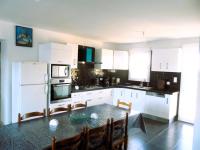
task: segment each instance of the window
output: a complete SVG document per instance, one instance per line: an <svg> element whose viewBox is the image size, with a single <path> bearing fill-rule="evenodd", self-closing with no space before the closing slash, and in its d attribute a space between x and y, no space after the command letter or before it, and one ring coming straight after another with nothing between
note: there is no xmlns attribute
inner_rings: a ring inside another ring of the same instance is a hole
<svg viewBox="0 0 200 150"><path fill-rule="evenodd" d="M144 81L149 82L150 78L150 67L151 57L151 53L150 49L134 49L129 51L129 80L138 81Z"/></svg>

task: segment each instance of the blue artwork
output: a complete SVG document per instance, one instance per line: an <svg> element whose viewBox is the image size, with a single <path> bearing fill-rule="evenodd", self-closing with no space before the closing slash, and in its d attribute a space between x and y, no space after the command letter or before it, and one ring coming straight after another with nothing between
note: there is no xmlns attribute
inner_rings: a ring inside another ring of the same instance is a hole
<svg viewBox="0 0 200 150"><path fill-rule="evenodd" d="M32 47L32 41L33 43L32 36L32 28L23 27L19 26L16 26L16 46L19 46Z"/></svg>

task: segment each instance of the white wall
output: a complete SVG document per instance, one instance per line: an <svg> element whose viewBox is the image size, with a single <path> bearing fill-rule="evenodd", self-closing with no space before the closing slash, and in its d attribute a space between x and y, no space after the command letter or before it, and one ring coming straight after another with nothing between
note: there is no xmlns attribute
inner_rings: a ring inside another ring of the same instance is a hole
<svg viewBox="0 0 200 150"><path fill-rule="evenodd" d="M199 150L200 148L200 92L198 92L196 107L196 117L194 126L194 130L193 145L193 150ZM200 91L200 79L199 77L197 92L198 91ZM199 71L198 76L200 77L200 68L199 66ZM200 56L200 52L199 50L199 54ZM199 65L200 67L200 64Z"/></svg>
<svg viewBox="0 0 200 150"><path fill-rule="evenodd" d="M33 28L33 48L15 46L15 25L16 24L3 21L0 20L0 38L1 42L3 39L2 56L2 75L1 79L2 83L1 82L2 87L1 104L1 121L5 124L7 124L11 122L11 66L12 62L17 61L37 61L38 59L38 44L41 43L49 42L70 43L74 43L86 45L91 46L98 48L102 47L102 42L97 41L85 38L83 38L75 36L68 34L60 33L46 30L37 28Z"/></svg>
<svg viewBox="0 0 200 150"><path fill-rule="evenodd" d="M146 42L134 43L119 44L115 44L113 47L117 48L115 49L123 50L127 50L135 48L181 48L184 44L195 43L199 42L199 38L198 37L196 38L190 38L174 39L163 39L151 41Z"/></svg>

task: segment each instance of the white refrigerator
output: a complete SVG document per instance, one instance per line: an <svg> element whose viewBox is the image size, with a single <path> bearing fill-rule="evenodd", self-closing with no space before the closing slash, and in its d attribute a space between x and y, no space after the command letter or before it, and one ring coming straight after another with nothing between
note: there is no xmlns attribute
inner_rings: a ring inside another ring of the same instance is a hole
<svg viewBox="0 0 200 150"><path fill-rule="evenodd" d="M28 112L40 111L41 112L45 109L47 108L47 103L48 83L47 65L46 63L36 62L18 62L12 64L12 123L18 122L17 121L18 113L24 114Z"/></svg>

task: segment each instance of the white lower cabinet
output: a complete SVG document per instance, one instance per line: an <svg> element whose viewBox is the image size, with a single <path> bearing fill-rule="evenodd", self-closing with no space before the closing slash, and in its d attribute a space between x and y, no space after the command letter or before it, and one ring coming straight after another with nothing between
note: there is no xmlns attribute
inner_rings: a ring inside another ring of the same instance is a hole
<svg viewBox="0 0 200 150"><path fill-rule="evenodd" d="M49 108L52 109L60 107L68 107L69 104L71 104L72 100L71 98L67 99L66 101L52 104L49 105Z"/></svg>
<svg viewBox="0 0 200 150"><path fill-rule="evenodd" d="M87 105L90 106L98 105L101 104L105 103L113 105L111 104L113 104L112 97L112 89L101 89L103 90L98 90L83 92L72 93L72 104L79 103L87 101Z"/></svg>
<svg viewBox="0 0 200 150"><path fill-rule="evenodd" d="M72 93L72 99L71 104L83 102L87 101L88 106L92 106L101 104L105 103L110 104L115 106L117 105L117 101L119 100L127 102L132 102L132 109L139 112L158 117L163 118L169 120L173 119L176 116L177 112L177 106L178 94L177 92L172 94L160 94L153 92L148 92L141 90L130 89L122 88L115 88L111 89L104 89L91 91L83 92Z"/></svg>
<svg viewBox="0 0 200 150"><path fill-rule="evenodd" d="M131 94L133 98L132 99L132 109L136 111L143 112L144 112L144 103L145 95L145 91L137 90L132 90L131 92L133 93Z"/></svg>
<svg viewBox="0 0 200 150"><path fill-rule="evenodd" d="M117 102L118 100L126 102L131 102L132 104L132 109L136 111L143 112L144 108L144 103L143 105L144 101L145 91L131 89L119 88L115 88L113 91L113 105L117 106Z"/></svg>
<svg viewBox="0 0 200 150"><path fill-rule="evenodd" d="M171 95L169 94L164 94L162 95L152 92L147 93L145 97L144 108L144 113L147 114L162 118L170 120L174 118L176 116L177 110L177 103L178 93L175 93Z"/></svg>

